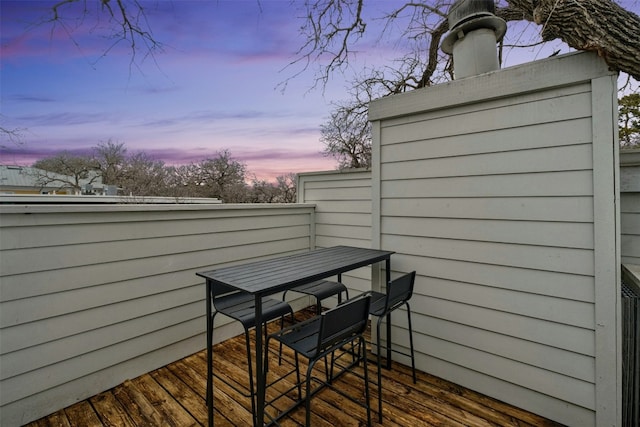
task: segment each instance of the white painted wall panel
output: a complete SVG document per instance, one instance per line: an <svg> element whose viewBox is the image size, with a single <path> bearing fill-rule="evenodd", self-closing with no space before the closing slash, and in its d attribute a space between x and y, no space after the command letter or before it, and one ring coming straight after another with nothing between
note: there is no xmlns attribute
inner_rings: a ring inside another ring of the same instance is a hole
<svg viewBox="0 0 640 427"><path fill-rule="evenodd" d="M315 245L319 248L342 245L370 248L372 232L371 225L371 172L366 170L339 171L319 172L300 174L298 181L298 203L315 203L316 213ZM371 286L371 269L367 267L343 275L342 280L347 286L351 295L369 290ZM338 300L328 301L327 305L333 305Z"/></svg>
<svg viewBox="0 0 640 427"><path fill-rule="evenodd" d="M396 179L440 177L447 176L478 176L488 174L496 175L516 173L534 173L563 170L567 171L588 169L592 167L592 154L590 145L586 144L563 146L556 148L547 148L527 149L519 151L477 154L458 157L447 157L407 160L396 162L389 162L382 165L382 177L389 180Z"/></svg>
<svg viewBox="0 0 640 427"><path fill-rule="evenodd" d="M402 271L418 263L422 265L428 277L438 278L512 290L518 290L530 293L591 303L595 302L594 287L594 278L590 276L577 275L565 273L500 265L471 262L435 257L426 257L422 255L414 255L400 254L394 257L394 267Z"/></svg>
<svg viewBox="0 0 640 427"><path fill-rule="evenodd" d="M4 205L0 207L0 373L0 425L21 425L114 386L123 381L203 349L205 345L204 283L194 273L217 267L309 250L315 240L314 207L309 205L292 204L287 206L265 205L202 205L36 206ZM216 341L241 332L240 325L221 320L216 325Z"/></svg>
<svg viewBox="0 0 640 427"><path fill-rule="evenodd" d="M587 144L591 142L592 136L588 126L590 122L589 116L571 120L571 124L575 129L571 139L565 138L564 133L568 124L564 122L536 123L535 128L546 136L546 138L540 138L534 133L523 133L521 127L511 128L493 129L489 132L457 135L419 135L417 140L409 140L399 145L388 143L381 147L381 154L391 162L404 161L402 160L445 158L454 156L504 152L509 152L516 149L524 150L551 147L560 147L564 145ZM401 135L396 136L402 140Z"/></svg>
<svg viewBox="0 0 640 427"><path fill-rule="evenodd" d="M417 114L400 119L391 119L383 126L381 136L385 141L384 145L405 141L410 141L448 137L455 135L476 135L503 129L519 129L558 121L559 116L564 121L572 121L591 116L591 102L589 86L584 84L570 87L547 89L542 96L525 96L516 98L517 102L512 102L510 98L502 98L493 101L483 102L481 106L469 103L456 106L457 97L451 97L452 103L445 108ZM429 123L430 132L425 136L423 129L425 123ZM516 142L516 149L522 149ZM513 140L520 139L514 136ZM559 135L567 135L563 132Z"/></svg>
<svg viewBox="0 0 640 427"><path fill-rule="evenodd" d="M403 247L402 253L420 256L449 259L479 263L523 268L582 275L594 275L594 266L588 262L593 259L593 251L581 249L508 244L451 239L447 240L437 238L389 235L385 235L382 240L383 244L390 248Z"/></svg>
<svg viewBox="0 0 640 427"><path fill-rule="evenodd" d="M494 332L433 317L416 316L414 324L430 336L443 340L447 340L455 342L463 342L472 347L490 354L495 354L505 358L541 368L584 381L593 381L593 377L585 373L594 371L594 359L588 355L576 355L569 351L561 348L553 347L515 336L511 336ZM542 365L536 356L542 352L549 354L549 360ZM402 317L398 316L400 325L403 326ZM510 380L503 375L502 379ZM567 357L568 353L571 357Z"/></svg>
<svg viewBox="0 0 640 427"><path fill-rule="evenodd" d="M373 224L379 224L378 247L396 251L391 267L398 272L418 270L414 299L415 327L422 369L569 425L613 424L619 412L616 393L609 390L620 380L616 364L616 305L611 303L616 287L618 250L610 244L616 241L615 165L615 113L609 104L615 98L615 81L598 57L587 55L569 55L374 101L370 107L377 157L373 165L373 194L380 194L379 203L374 203ZM406 333L402 315L393 322L399 345ZM631 217L624 229L634 228Z"/></svg>
<svg viewBox="0 0 640 427"><path fill-rule="evenodd" d="M595 347L593 339L593 331L588 329L565 325L510 313L496 311L479 305L465 304L455 301L431 298L417 293L413 305L417 312L429 318L438 318L465 325L475 328L518 338L524 341L533 341L551 347L565 350L569 353L591 356L595 355ZM537 358L540 363L545 364L544 353L538 353ZM593 372L588 372L582 376L593 377ZM418 336L418 340L423 337ZM426 286L421 284L420 287Z"/></svg>
<svg viewBox="0 0 640 427"><path fill-rule="evenodd" d="M640 151L636 150L629 150L621 152L620 158L621 170L620 199L621 209L621 251L623 263L640 265Z"/></svg>
<svg viewBox="0 0 640 427"><path fill-rule="evenodd" d="M437 218L422 218L415 216L406 217L382 217L383 226L387 229L389 234L455 239L549 246L568 247L586 249L593 249L594 244L592 227L587 223L582 223L547 221L509 221L489 219Z"/></svg>
<svg viewBox="0 0 640 427"><path fill-rule="evenodd" d="M584 222L591 223L593 219L593 199L589 196L575 196L563 198L542 196L536 197L498 197L464 198L443 197L431 198L420 197L416 198L405 198L401 195L391 195L382 200L381 214L385 216L397 216L409 211L412 216L424 217L468 218L471 212L476 219L525 220L558 221L563 222Z"/></svg>
<svg viewBox="0 0 640 427"><path fill-rule="evenodd" d="M436 197L514 197L587 196L592 195L592 173L588 171L559 171L546 173L529 173L505 175L488 175L465 177L439 177L431 178L381 181L381 190L384 197L405 197L409 198ZM527 186L527 193L522 195L521 190L523 186Z"/></svg>

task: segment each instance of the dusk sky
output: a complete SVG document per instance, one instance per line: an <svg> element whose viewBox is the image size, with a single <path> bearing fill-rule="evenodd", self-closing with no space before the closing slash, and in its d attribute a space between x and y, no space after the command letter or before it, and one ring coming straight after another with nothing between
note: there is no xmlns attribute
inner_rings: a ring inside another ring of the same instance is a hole
<svg viewBox="0 0 640 427"><path fill-rule="evenodd" d="M130 46L122 42L109 51L105 15L96 21L99 1L89 0L89 14L82 23L77 17L85 2L61 11L70 35L62 25L42 22L51 16L51 7L56 1L1 1L0 127L21 130L19 143L3 140L0 144L0 164L29 165L38 159L61 151L82 152L107 141L124 144L130 152L142 151L168 164L197 162L226 149L260 179L271 179L284 173L335 169L336 161L321 154L320 127L331 111L330 103L348 99L343 76L336 76L324 90L310 90L314 77L313 71L306 72L289 82L283 93L278 86L301 68L287 67L304 41L298 33L303 12L288 0L204 0L142 1L153 37L165 46L151 58L139 50L133 65ZM377 43L364 41L359 47L358 61L352 64L353 71L391 57L398 40L387 39ZM558 47L557 43L542 50L531 48L529 59L508 58L513 64L544 57ZM375 9L386 3L405 3L398 0L366 2ZM630 0L628 9L638 11L638 2Z"/></svg>

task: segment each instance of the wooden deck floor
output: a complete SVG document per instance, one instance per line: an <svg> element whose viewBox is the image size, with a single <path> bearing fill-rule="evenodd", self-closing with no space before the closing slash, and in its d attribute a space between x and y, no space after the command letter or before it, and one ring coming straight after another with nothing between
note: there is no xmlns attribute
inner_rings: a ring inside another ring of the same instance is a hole
<svg viewBox="0 0 640 427"><path fill-rule="evenodd" d="M114 388L29 424L30 427L57 426L198 426L207 424L207 408L205 403L206 381L206 352L202 351L186 358L121 384ZM377 386L371 385L372 420L374 426L404 427L441 426L557 426L558 424L428 374L419 372L417 385L412 383L410 367L393 362L391 371L383 370L383 424L377 423ZM312 399L312 425L322 427L366 425L366 411L330 389L325 389ZM251 426L250 401L216 378L214 389L215 412L214 421L216 426ZM240 336L215 346L214 368L240 383L247 384L246 362L244 338ZM298 426L304 423L305 409L301 406L282 422L282 426ZM347 389L357 390L362 384L361 380L345 374L338 382ZM270 364L271 373L276 375L287 367ZM369 364L370 377L375 380L376 369L374 364ZM285 353L285 357L292 361L292 353Z"/></svg>

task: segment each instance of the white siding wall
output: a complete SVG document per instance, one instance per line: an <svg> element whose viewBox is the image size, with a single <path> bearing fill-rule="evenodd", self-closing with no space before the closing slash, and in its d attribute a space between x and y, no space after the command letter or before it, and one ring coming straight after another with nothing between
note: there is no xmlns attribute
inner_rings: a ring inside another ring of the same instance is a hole
<svg viewBox="0 0 640 427"><path fill-rule="evenodd" d="M1 206L0 227L0 425L18 426L114 386L121 382L203 349L205 345L205 290L203 281L195 272L231 264L309 250L313 241L313 206L281 205L141 206L122 205L114 206ZM241 331L236 322L216 330L216 341Z"/></svg>
<svg viewBox="0 0 640 427"><path fill-rule="evenodd" d="M620 187L621 197L621 247L622 263L624 263L640 265L640 150L630 150L625 152L621 152L620 160L621 172L621 183Z"/></svg>
<svg viewBox="0 0 640 427"><path fill-rule="evenodd" d="M367 248L371 248L371 171L355 169L354 170L319 172L300 174L298 180L298 203L312 203L316 205L315 224L316 247L321 248L339 245L346 245ZM372 277L371 268L367 267L343 275L342 281L349 287L350 297L370 289Z"/></svg>
<svg viewBox="0 0 640 427"><path fill-rule="evenodd" d="M396 251L391 268L400 272L419 271L412 305L419 368L563 423L576 426L614 425L619 413L619 380L616 301L619 297L619 251L616 237L615 162L616 157L615 80L595 54L570 55L375 101L370 108L374 141L373 176L374 211L374 246ZM404 316L397 316L396 335L399 343L406 341Z"/></svg>

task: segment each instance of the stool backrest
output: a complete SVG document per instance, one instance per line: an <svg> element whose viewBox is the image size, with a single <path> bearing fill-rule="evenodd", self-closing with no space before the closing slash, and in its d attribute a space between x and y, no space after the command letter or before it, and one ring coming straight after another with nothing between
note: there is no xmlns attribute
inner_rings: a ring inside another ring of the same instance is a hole
<svg viewBox="0 0 640 427"><path fill-rule="evenodd" d="M368 323L368 316L371 296L364 294L348 300L344 303L321 314L321 323L319 337L319 341L317 347L318 353L350 338L362 334L366 330Z"/></svg>
<svg viewBox="0 0 640 427"><path fill-rule="evenodd" d="M219 297L226 296L234 294L239 294L240 291L233 287L225 284L214 282L211 287L211 294L210 296L213 301Z"/></svg>
<svg viewBox="0 0 640 427"><path fill-rule="evenodd" d="M416 271L412 271L393 280L388 284L387 289L386 311L396 306L404 303L410 299L412 295L415 281Z"/></svg>

